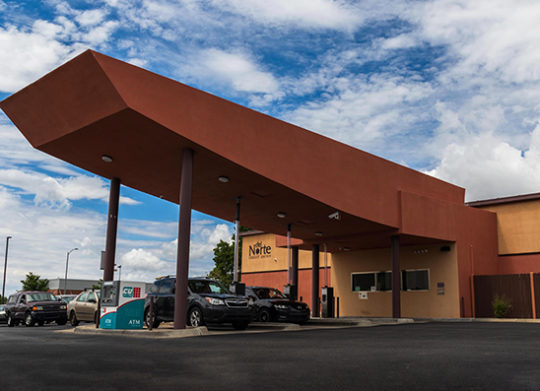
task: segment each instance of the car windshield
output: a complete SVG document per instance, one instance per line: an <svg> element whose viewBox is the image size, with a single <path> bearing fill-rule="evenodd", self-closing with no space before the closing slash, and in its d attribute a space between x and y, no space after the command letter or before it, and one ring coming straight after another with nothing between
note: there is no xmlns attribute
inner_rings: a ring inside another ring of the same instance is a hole
<svg viewBox="0 0 540 391"><path fill-rule="evenodd" d="M229 294L231 292L216 281L194 280L189 282L189 286L192 291L199 294L204 293Z"/></svg>
<svg viewBox="0 0 540 391"><path fill-rule="evenodd" d="M254 291L258 298L261 299L272 299L277 298L282 299L286 298L279 290L272 288L255 288Z"/></svg>
<svg viewBox="0 0 540 391"><path fill-rule="evenodd" d="M55 295L51 293L47 292L43 292L41 293L37 293L27 294L26 296L27 298L27 302L49 301L57 301L57 299Z"/></svg>

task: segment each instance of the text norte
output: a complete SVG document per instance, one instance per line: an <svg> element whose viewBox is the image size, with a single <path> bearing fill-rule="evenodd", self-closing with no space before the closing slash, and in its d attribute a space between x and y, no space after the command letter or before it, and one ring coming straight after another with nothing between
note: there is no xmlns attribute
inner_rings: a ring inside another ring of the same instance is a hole
<svg viewBox="0 0 540 391"><path fill-rule="evenodd" d="M271 250L272 250L271 246L264 245L259 241L249 247L249 257L263 257L270 256L271 254Z"/></svg>

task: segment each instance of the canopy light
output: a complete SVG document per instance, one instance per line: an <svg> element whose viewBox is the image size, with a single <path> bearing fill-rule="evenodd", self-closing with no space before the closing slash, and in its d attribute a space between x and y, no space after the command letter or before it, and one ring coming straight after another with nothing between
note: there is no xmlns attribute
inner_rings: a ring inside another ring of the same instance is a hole
<svg viewBox="0 0 540 391"><path fill-rule="evenodd" d="M111 163L113 160L113 158L111 156L107 155L102 155L102 157L101 157L103 161L107 163Z"/></svg>
<svg viewBox="0 0 540 391"><path fill-rule="evenodd" d="M218 180L223 183L227 183L229 182L229 178L226 176L220 176L219 175Z"/></svg>
<svg viewBox="0 0 540 391"><path fill-rule="evenodd" d="M284 218L286 217L286 213L284 212L278 212L277 215L278 218Z"/></svg>
<svg viewBox="0 0 540 391"><path fill-rule="evenodd" d="M321 232L315 232L314 235L318 237L320 237L324 234Z"/></svg>

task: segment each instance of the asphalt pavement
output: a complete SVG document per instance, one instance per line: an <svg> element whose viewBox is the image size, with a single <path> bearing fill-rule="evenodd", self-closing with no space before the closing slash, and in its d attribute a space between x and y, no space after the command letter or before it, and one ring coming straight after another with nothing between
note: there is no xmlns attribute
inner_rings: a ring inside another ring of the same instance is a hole
<svg viewBox="0 0 540 391"><path fill-rule="evenodd" d="M0 324L0 390L164 390L475 390L540 390L540 365L537 360L540 349L540 323L480 323L450 322L446 323L418 323L389 326L324 329L287 332L247 333L214 333L206 336L176 339L131 338L123 336L93 335L57 332L70 326L18 327L10 328Z"/></svg>

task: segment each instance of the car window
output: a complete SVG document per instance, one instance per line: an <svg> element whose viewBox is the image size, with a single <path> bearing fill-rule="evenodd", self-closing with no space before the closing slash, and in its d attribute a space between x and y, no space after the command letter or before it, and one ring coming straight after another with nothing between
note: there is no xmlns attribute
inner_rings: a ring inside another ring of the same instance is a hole
<svg viewBox="0 0 540 391"><path fill-rule="evenodd" d="M95 293L94 292L90 292L88 295L87 301L93 300L93 301L97 302Z"/></svg>
<svg viewBox="0 0 540 391"><path fill-rule="evenodd" d="M26 294L26 299L28 303L32 302L45 301L57 301L57 299L55 295L49 292L41 292L37 293Z"/></svg>
<svg viewBox="0 0 540 391"><path fill-rule="evenodd" d="M168 294L172 293L173 288L176 280L170 279L166 280L163 280L159 286L159 293Z"/></svg>
<svg viewBox="0 0 540 391"><path fill-rule="evenodd" d="M13 295L9 297L7 304L15 304L16 302L17 296L15 295Z"/></svg>
<svg viewBox="0 0 540 391"><path fill-rule="evenodd" d="M206 293L227 294L231 293L227 289L217 282L215 281L193 280L188 283L190 289L195 293Z"/></svg>
<svg viewBox="0 0 540 391"><path fill-rule="evenodd" d="M87 301L87 298L88 294L89 293L85 292L83 293L78 297L76 301L79 302L83 302Z"/></svg>

